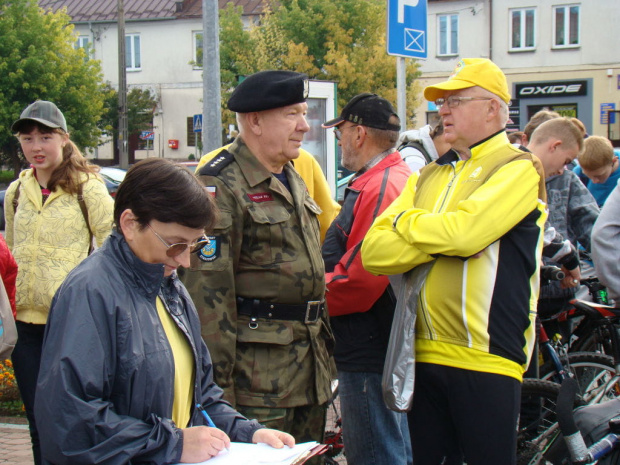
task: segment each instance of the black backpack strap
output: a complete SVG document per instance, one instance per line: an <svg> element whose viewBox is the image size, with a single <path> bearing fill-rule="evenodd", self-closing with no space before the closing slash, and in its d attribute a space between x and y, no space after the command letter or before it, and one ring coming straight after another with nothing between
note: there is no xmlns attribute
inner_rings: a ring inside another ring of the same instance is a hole
<svg viewBox="0 0 620 465"><path fill-rule="evenodd" d="M421 143L417 141L413 140L411 140L401 145L398 149L399 153L402 149L409 147L413 148L421 152L426 160L426 164L430 163L433 161L430 155Z"/></svg>
<svg viewBox="0 0 620 465"><path fill-rule="evenodd" d="M83 194L83 185L81 182L78 186L77 199L87 227L89 232L89 245L88 256L93 252L93 234L91 228L90 228L88 212L85 202Z"/></svg>

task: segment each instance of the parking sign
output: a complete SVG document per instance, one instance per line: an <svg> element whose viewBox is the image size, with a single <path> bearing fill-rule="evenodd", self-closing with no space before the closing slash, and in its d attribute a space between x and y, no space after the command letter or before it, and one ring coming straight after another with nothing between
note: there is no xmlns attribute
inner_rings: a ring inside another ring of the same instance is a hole
<svg viewBox="0 0 620 465"><path fill-rule="evenodd" d="M387 49L388 54L398 56L418 58L427 58L427 0L388 0Z"/></svg>

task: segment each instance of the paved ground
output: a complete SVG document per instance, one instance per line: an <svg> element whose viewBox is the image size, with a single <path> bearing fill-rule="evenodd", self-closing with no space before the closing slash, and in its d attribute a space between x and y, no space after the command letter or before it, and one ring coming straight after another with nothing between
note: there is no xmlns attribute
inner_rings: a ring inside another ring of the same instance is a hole
<svg viewBox="0 0 620 465"><path fill-rule="evenodd" d="M27 425L23 424L18 424L0 423L0 464L15 465L34 465L31 447L30 438Z"/></svg>

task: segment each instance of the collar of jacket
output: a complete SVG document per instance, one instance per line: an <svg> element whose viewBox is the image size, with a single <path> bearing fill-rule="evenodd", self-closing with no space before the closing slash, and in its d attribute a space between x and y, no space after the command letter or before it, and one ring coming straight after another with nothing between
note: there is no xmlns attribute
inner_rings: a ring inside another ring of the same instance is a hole
<svg viewBox="0 0 620 465"><path fill-rule="evenodd" d="M510 143L505 133L505 129L501 129L495 133L470 146L469 148L471 152L471 158L478 158L482 152L485 155L492 155L496 148ZM444 165L459 161L460 159L457 151L451 149L435 161L440 165Z"/></svg>
<svg viewBox="0 0 620 465"><path fill-rule="evenodd" d="M228 150L233 154L238 165L249 186L254 187L265 181L270 181L272 173L263 166L255 155L250 150L240 137L237 137ZM292 167L292 164L288 163L284 167L285 170L287 166Z"/></svg>
<svg viewBox="0 0 620 465"><path fill-rule="evenodd" d="M374 175L378 171L382 171L391 166L399 164L400 162L405 163L398 151L394 150L393 152L389 154L378 163L372 167L360 174L353 177L353 179L349 182L349 186L351 187L355 186L355 189L359 189L369 181Z"/></svg>
<svg viewBox="0 0 620 465"><path fill-rule="evenodd" d="M123 275L127 281L132 282L137 289L142 291L149 298L154 299L158 292L164 276L164 265L147 263L139 259L130 248L123 235L115 228L100 250L105 253L105 249L109 248L115 259L119 264L118 269L119 274Z"/></svg>

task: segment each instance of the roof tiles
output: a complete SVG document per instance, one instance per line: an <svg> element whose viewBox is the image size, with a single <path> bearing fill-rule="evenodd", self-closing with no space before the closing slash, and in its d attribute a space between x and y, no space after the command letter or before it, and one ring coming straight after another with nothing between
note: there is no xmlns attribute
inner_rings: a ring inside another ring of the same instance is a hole
<svg viewBox="0 0 620 465"><path fill-rule="evenodd" d="M202 0L124 0L124 12L126 21L198 17L202 17ZM42 8L56 11L65 7L73 22L102 22L117 21L118 0L39 0L39 4ZM262 12L262 0L218 0L219 8L223 9L228 3L232 3L236 6L243 6L243 15L256 15Z"/></svg>

